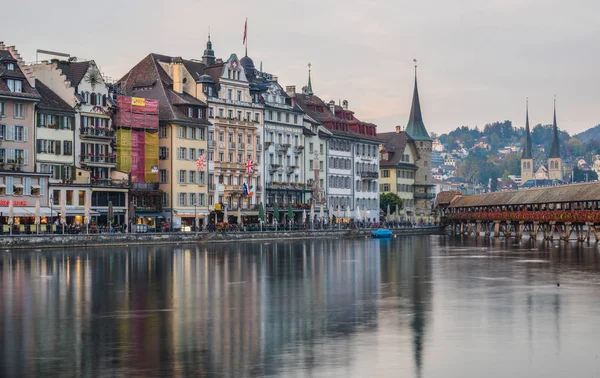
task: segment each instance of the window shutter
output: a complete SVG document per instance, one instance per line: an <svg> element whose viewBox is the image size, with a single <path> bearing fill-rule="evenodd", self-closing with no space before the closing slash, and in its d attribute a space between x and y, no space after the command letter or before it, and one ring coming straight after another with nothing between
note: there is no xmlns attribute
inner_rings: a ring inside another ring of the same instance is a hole
<svg viewBox="0 0 600 378"><path fill-rule="evenodd" d="M42 140L38 139L36 142L37 146L37 153L42 153L41 146Z"/></svg>
<svg viewBox="0 0 600 378"><path fill-rule="evenodd" d="M31 178L29 177L25 177L23 182L24 188L24 195L31 195Z"/></svg>
<svg viewBox="0 0 600 378"><path fill-rule="evenodd" d="M40 196L44 196L45 194L46 179L42 177L42 178L39 179L40 192Z"/></svg>
<svg viewBox="0 0 600 378"><path fill-rule="evenodd" d="M29 150L24 150L24 165L28 165L29 163Z"/></svg>
<svg viewBox="0 0 600 378"><path fill-rule="evenodd" d="M70 180L74 180L76 176L76 167L74 166L70 166L65 168L70 169Z"/></svg>
<svg viewBox="0 0 600 378"><path fill-rule="evenodd" d="M14 178L12 177L6 177L6 194L9 195L13 195L14 193Z"/></svg>
<svg viewBox="0 0 600 378"><path fill-rule="evenodd" d="M169 149L167 146L166 151L166 158L168 161L169 157Z"/></svg>
<svg viewBox="0 0 600 378"><path fill-rule="evenodd" d="M24 126L23 127L23 135L24 141L28 141L28 127Z"/></svg>
<svg viewBox="0 0 600 378"><path fill-rule="evenodd" d="M102 97L102 104L105 108L107 105L107 97L108 96L104 95Z"/></svg>
<svg viewBox="0 0 600 378"><path fill-rule="evenodd" d="M52 143L55 143L55 151L54 151L56 155L60 155L61 153L61 142L59 141L55 141Z"/></svg>

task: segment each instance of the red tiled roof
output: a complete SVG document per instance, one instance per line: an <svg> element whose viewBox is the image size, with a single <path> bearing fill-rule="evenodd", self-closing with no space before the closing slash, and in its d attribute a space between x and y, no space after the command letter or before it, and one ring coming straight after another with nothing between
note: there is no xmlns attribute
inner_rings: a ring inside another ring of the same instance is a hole
<svg viewBox="0 0 600 378"><path fill-rule="evenodd" d="M89 68L93 61L73 62L61 61L58 63L58 67L67 78L70 82L72 87L75 87L79 85L85 76Z"/></svg>
<svg viewBox="0 0 600 378"><path fill-rule="evenodd" d="M17 61L8 50L0 50L0 59L4 62L10 62L15 64L15 70L7 71L5 65L0 63L0 96L5 96L36 100L40 99L40 96L36 90L29 83L25 75L21 70ZM9 90L6 80L9 79L17 79L22 81L23 92L13 92Z"/></svg>
<svg viewBox="0 0 600 378"><path fill-rule="evenodd" d="M38 109L62 112L75 113L74 109L65 101L38 79L36 79L36 88L39 93L41 97L41 101L37 105Z"/></svg>

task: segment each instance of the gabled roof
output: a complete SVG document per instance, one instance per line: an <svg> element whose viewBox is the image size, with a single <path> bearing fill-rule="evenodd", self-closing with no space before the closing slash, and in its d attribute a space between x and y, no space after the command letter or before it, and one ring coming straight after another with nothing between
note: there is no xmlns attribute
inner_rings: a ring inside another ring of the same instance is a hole
<svg viewBox="0 0 600 378"><path fill-rule="evenodd" d="M72 87L75 87L79 85L85 76L89 68L93 63L93 61L73 62L63 61L58 62L58 67L70 82Z"/></svg>
<svg viewBox="0 0 600 378"><path fill-rule="evenodd" d="M379 138L385 141L384 148L388 154L388 160L384 161L380 161L380 167L395 167L401 164L412 164L401 161L408 143L409 143L413 140L404 132L388 132L378 134Z"/></svg>
<svg viewBox="0 0 600 378"><path fill-rule="evenodd" d="M452 190L448 191L442 191L437 195L436 200L437 204L440 205L450 205L455 198L462 195L460 191Z"/></svg>
<svg viewBox="0 0 600 378"><path fill-rule="evenodd" d="M176 105L184 105L201 106L206 107L205 103L188 94L182 93L177 93L172 90L172 80L158 62L161 61L171 61L170 57L163 55L151 53L141 61L119 80L119 85L124 94L158 100L159 102L159 117L160 121L172 121L203 125L209 125L210 123L202 119L188 117ZM147 84L152 83L150 88L142 89L136 89L144 86L139 83Z"/></svg>
<svg viewBox="0 0 600 378"><path fill-rule="evenodd" d="M15 70L7 71L4 64L0 64L0 96L4 96L36 100L40 99L40 96L34 87L32 87L18 64L18 62L12 55L10 51L6 50L0 50L0 59L4 62L10 62L15 64ZM6 79L17 79L22 81L22 92L11 92L6 82Z"/></svg>
<svg viewBox="0 0 600 378"><path fill-rule="evenodd" d="M36 79L35 83L37 91L40 93L41 99L37 106L38 109L43 110L54 111L58 112L75 113L74 109L65 101L38 79Z"/></svg>

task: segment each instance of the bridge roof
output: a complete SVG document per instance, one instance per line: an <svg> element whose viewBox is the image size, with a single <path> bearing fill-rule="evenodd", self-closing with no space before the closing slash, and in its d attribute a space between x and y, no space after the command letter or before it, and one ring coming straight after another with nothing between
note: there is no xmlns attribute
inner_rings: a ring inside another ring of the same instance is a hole
<svg viewBox="0 0 600 378"><path fill-rule="evenodd" d="M498 192L479 195L458 197L449 207L451 208L472 207L507 205L519 205L551 203L587 201L600 201L600 182L594 182L592 183L586 183L539 188L525 189L513 191Z"/></svg>

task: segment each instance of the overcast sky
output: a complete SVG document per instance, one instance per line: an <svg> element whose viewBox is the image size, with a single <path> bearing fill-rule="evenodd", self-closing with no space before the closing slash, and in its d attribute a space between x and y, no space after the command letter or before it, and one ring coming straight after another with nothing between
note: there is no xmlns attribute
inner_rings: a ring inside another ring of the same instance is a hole
<svg viewBox="0 0 600 378"><path fill-rule="evenodd" d="M378 131L388 131L407 122L413 86L413 58L418 59L420 96L425 124L430 132L442 133L462 125L474 126L508 119L518 126L524 126L525 98L530 98L530 120L532 124L552 122L552 99L556 93L559 127L571 133L579 132L600 123L600 1L498 0L473 1L321 0L212 1L194 0L105 0L98 3L58 0L49 2L36 0L30 3L11 1L3 4L3 13L20 17L3 17L0 37L7 45L16 45L26 61L34 61L37 48L69 53L74 56L95 60L107 76L119 78L150 52L201 59L210 25L215 55L226 59L232 52L244 56L242 41L244 21L248 16L248 51L258 68L262 60L264 71L278 75L281 86L296 85L298 90L307 82L307 62L313 65L313 90L326 101L347 99L359 119L378 124Z"/></svg>

